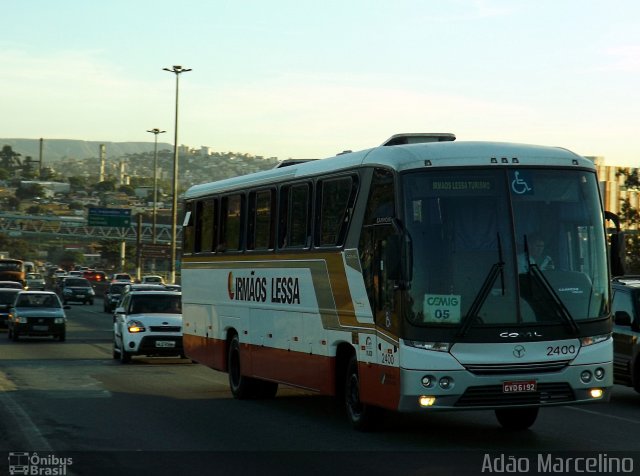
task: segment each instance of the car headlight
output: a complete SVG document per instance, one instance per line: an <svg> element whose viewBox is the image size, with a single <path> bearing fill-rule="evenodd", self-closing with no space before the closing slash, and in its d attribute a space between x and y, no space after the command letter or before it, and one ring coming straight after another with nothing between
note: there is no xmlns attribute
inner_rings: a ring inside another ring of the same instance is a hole
<svg viewBox="0 0 640 476"><path fill-rule="evenodd" d="M70 289L66 288L63 290L63 294L68 295L73 294L73 291Z"/></svg>
<svg viewBox="0 0 640 476"><path fill-rule="evenodd" d="M65 318L63 317L58 317L54 319L54 323L57 324L64 324L65 322Z"/></svg>
<svg viewBox="0 0 640 476"><path fill-rule="evenodd" d="M135 320L132 320L127 322L127 327L129 332L132 333L136 333L143 332L146 330L143 323L139 321Z"/></svg>
<svg viewBox="0 0 640 476"><path fill-rule="evenodd" d="M89 290L88 294L93 296L94 294L95 296L95 292L94 289L89 289Z"/></svg>
<svg viewBox="0 0 640 476"><path fill-rule="evenodd" d="M22 317L16 316L15 315L14 322L22 324L27 324L28 322L27 318L26 317Z"/></svg>

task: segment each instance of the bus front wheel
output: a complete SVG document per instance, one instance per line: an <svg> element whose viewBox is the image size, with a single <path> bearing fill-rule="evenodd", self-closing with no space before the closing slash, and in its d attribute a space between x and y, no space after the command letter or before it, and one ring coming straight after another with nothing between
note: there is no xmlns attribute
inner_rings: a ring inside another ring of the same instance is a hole
<svg viewBox="0 0 640 476"><path fill-rule="evenodd" d="M538 415L539 409L538 407L529 407L525 408L501 408L495 410L496 417L501 426L509 430L525 430L532 426L536 420Z"/></svg>
<svg viewBox="0 0 640 476"><path fill-rule="evenodd" d="M354 429L361 431L369 431L373 429L378 417L378 408L361 402L360 397L360 383L358 372L358 363L355 354L350 360L347 369L345 387L344 392L346 409L348 417Z"/></svg>

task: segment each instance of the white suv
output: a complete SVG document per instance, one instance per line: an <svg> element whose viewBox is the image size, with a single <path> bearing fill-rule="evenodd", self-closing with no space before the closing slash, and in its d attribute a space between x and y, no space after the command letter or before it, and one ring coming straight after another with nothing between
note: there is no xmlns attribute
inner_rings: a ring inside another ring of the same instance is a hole
<svg viewBox="0 0 640 476"><path fill-rule="evenodd" d="M138 355L151 356L177 356L184 357L183 343L181 299L181 292L155 291L132 291L124 296L114 313L114 334L113 359L119 359L123 363L129 362L132 356Z"/></svg>

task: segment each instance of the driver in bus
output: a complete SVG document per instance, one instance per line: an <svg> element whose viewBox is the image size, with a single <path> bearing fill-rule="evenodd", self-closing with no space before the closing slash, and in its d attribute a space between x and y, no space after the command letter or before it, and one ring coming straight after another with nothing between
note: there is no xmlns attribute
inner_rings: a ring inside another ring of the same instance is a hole
<svg viewBox="0 0 640 476"><path fill-rule="evenodd" d="M529 255L529 263L538 265L538 266L541 271L554 270L555 268L552 258L545 253L545 242L541 235L537 234L532 234L528 237ZM518 267L520 275L528 272L528 266L526 253L520 253L518 256Z"/></svg>

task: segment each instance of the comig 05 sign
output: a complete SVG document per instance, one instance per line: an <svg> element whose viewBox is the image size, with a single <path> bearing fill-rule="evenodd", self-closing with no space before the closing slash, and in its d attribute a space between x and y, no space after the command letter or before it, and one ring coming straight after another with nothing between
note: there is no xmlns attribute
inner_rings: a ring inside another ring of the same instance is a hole
<svg viewBox="0 0 640 476"><path fill-rule="evenodd" d="M88 226L126 227L131 226L131 209L103 208L89 208L88 219Z"/></svg>

